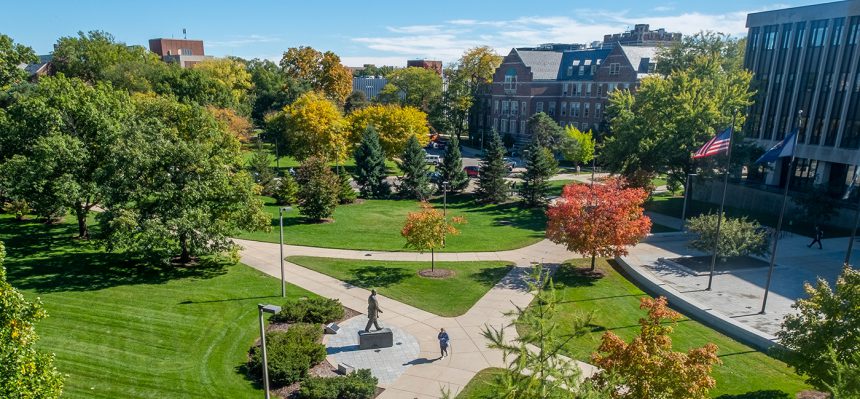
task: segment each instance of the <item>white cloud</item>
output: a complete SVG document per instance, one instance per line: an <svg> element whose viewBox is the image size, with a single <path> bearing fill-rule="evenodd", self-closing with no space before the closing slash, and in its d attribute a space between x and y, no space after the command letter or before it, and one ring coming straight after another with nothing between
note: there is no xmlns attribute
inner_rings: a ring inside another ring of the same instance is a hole
<svg viewBox="0 0 860 399"><path fill-rule="evenodd" d="M281 39L276 37L260 35L253 34L255 35L233 36L223 40L206 40L206 47L219 48L230 48L241 47L261 43L269 43L282 41Z"/></svg>
<svg viewBox="0 0 860 399"><path fill-rule="evenodd" d="M393 27L389 26L385 28L390 31L395 33L416 34L420 34L437 33L441 31L443 27L442 25L410 25L412 26Z"/></svg>
<svg viewBox="0 0 860 399"><path fill-rule="evenodd" d="M385 65L396 66L406 66L406 61L411 58L415 58L405 55L400 56L341 56L341 63L346 66L359 67L368 64L373 64L379 66Z"/></svg>

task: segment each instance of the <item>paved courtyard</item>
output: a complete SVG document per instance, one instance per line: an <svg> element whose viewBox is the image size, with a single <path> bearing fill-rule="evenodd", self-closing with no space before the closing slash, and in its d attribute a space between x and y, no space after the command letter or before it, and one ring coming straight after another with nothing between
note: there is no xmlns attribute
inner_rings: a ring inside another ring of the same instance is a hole
<svg viewBox="0 0 860 399"><path fill-rule="evenodd" d="M328 354L327 359L331 365L346 364L356 369L370 369L372 374L383 384L389 384L397 380L406 370L410 365L432 361L436 359L418 358L420 349L417 339L410 334L396 326L380 323L382 327L391 329L393 334L394 346L387 348L359 350L359 341L358 332L364 329L368 319L366 315L359 315L344 322L336 335L325 335L324 342Z"/></svg>

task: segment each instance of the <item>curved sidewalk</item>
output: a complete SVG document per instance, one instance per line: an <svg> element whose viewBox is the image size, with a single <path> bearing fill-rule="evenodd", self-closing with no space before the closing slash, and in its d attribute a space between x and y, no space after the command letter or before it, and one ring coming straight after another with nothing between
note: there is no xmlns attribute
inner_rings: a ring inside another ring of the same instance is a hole
<svg viewBox="0 0 860 399"><path fill-rule="evenodd" d="M386 390L379 398L440 398L443 387L455 395L481 370L490 367L504 367L501 352L489 348L480 332L485 325L503 326L513 321L503 313L529 305L533 297L526 289L525 278L529 273L532 262L559 263L574 256L563 247L545 240L533 245L512 251L465 253L436 253L436 259L442 261L502 260L513 262L517 265L464 314L456 317L441 317L380 295L379 302L384 312L381 323L397 326L417 338L420 347L419 358L434 359L438 358L438 342L435 336L440 328L445 328L451 338L451 356L441 359L411 366L394 383L381 385ZM285 261L285 279L289 282L322 296L339 299L347 307L361 311L366 307L369 291ZM284 256L300 255L352 259L373 259L406 261L429 260L430 255L404 252L358 251L284 245ZM279 244L234 239L242 248L242 262L280 279ZM593 374L593 367L584 363L579 363L585 375ZM511 340L516 337L515 329L508 329L506 333Z"/></svg>

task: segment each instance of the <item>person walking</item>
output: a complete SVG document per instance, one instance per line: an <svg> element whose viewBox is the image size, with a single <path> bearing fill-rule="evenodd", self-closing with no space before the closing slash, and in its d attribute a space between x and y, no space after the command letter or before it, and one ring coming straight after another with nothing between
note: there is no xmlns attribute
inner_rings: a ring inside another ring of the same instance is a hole
<svg viewBox="0 0 860 399"><path fill-rule="evenodd" d="M814 235L813 240L809 245L808 243L808 247L810 247L816 243L818 243L819 249L822 249L822 244L821 240L823 236L823 232L820 227L819 225L815 225L815 231Z"/></svg>
<svg viewBox="0 0 860 399"><path fill-rule="evenodd" d="M449 337L446 331L442 327L437 337L439 341L440 347L440 358L448 356Z"/></svg>

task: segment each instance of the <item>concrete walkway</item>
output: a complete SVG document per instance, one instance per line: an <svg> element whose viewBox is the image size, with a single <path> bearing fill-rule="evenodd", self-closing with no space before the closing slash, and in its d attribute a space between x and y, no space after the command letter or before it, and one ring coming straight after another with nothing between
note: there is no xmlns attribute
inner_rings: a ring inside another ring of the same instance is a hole
<svg viewBox="0 0 860 399"><path fill-rule="evenodd" d="M501 351L489 349L480 332L485 325L499 327L509 325L512 319L503 314L529 304L533 297L526 289L525 279L533 262L556 264L575 256L562 247L545 240L536 244L516 250L496 252L456 253L436 253L436 259L442 261L504 260L514 262L516 266L463 315L455 317L441 317L406 304L380 296L379 303L383 311L382 324L395 326L416 337L420 346L419 359L436 359L438 355L438 343L436 336L440 328L445 328L451 339L451 356L439 360L415 362L396 381L380 385L387 390L379 398L440 398L443 387L456 395L480 370L490 367L504 367ZM322 296L339 299L345 306L360 311L366 308L369 291L285 261L285 279L289 282ZM406 252L356 251L284 245L284 256L300 255L352 259L373 259L406 261L429 260L430 255ZM235 239L242 248L242 262L280 279L279 246L275 244ZM584 363L579 363L585 375L592 375L594 368ZM513 328L505 330L512 340L517 336Z"/></svg>

